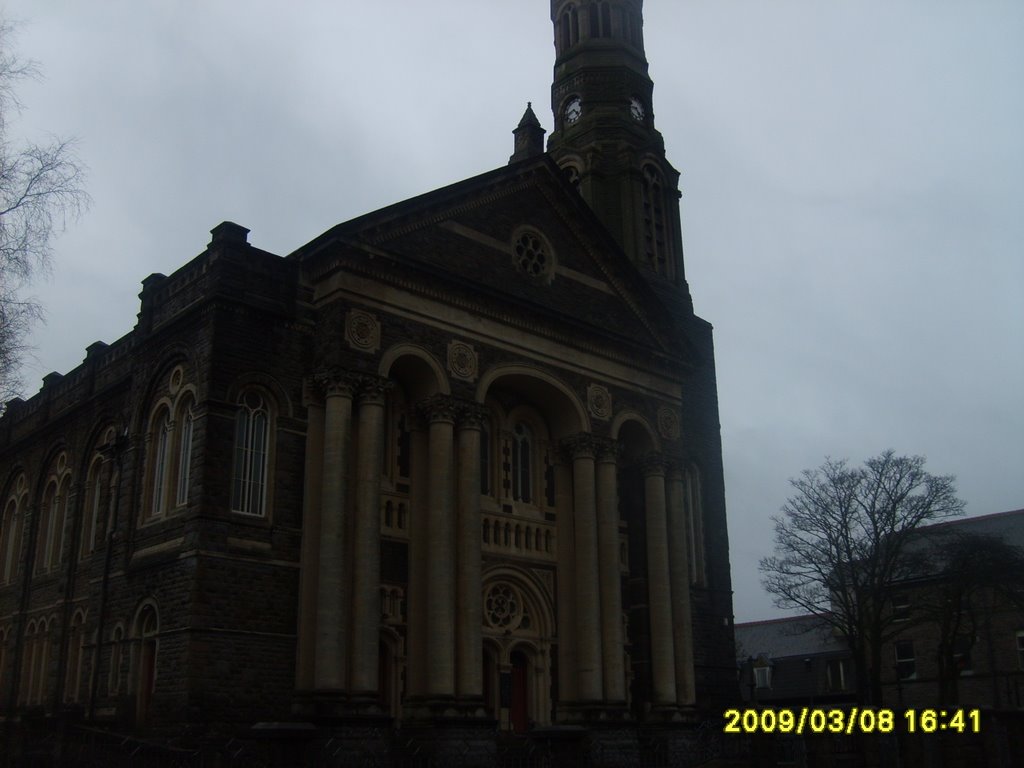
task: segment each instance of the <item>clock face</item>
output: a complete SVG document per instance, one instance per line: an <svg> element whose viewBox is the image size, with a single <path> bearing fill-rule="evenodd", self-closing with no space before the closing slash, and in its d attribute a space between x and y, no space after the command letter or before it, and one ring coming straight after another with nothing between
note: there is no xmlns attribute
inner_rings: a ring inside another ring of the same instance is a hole
<svg viewBox="0 0 1024 768"><path fill-rule="evenodd" d="M630 103L630 114L633 119L639 122L643 121L645 113L642 102L636 97L632 97Z"/></svg>
<svg viewBox="0 0 1024 768"><path fill-rule="evenodd" d="M570 124L575 123L580 117L582 113L582 105L579 97L573 97L566 105L564 113L566 122Z"/></svg>

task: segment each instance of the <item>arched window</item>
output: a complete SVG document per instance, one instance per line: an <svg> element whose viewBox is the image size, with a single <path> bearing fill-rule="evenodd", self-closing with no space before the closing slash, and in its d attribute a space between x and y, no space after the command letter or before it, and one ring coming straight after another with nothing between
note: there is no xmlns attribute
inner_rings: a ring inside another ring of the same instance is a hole
<svg viewBox="0 0 1024 768"><path fill-rule="evenodd" d="M0 585L12 583L16 578L21 551L22 526L24 519L27 502L27 484L24 475L20 475L14 484L14 488L3 509L3 515L0 519Z"/></svg>
<svg viewBox="0 0 1024 768"><path fill-rule="evenodd" d="M99 540L102 534L104 522L104 511L110 504L113 494L110 484L111 478L111 469L107 459L98 452L90 466L85 489L85 503L83 508L80 557L84 559L93 553L99 546Z"/></svg>
<svg viewBox="0 0 1024 768"><path fill-rule="evenodd" d="M236 418L236 422L231 510L236 512L262 517L265 512L266 485L269 429L269 409L263 396L255 390L248 390L241 398Z"/></svg>
<svg viewBox="0 0 1024 768"><path fill-rule="evenodd" d="M67 664L64 691L64 700L68 703L79 703L82 672L82 663L84 640L84 629L85 617L83 612L79 611L75 613L69 628Z"/></svg>
<svg viewBox="0 0 1024 768"><path fill-rule="evenodd" d="M529 427L520 421L514 428L511 448L512 456L512 488L514 500L530 503L532 499L532 480L533 434Z"/></svg>
<svg viewBox="0 0 1024 768"><path fill-rule="evenodd" d="M168 464L170 455L171 423L169 409L161 408L154 417L151 450L150 454L152 458L151 517L155 518L163 515L166 508Z"/></svg>
<svg viewBox="0 0 1024 768"><path fill-rule="evenodd" d="M159 618L156 607L150 602L141 607L136 617L134 631L136 638L140 641L135 679L136 713L136 722L141 725L148 721L151 698L155 690L156 679L159 625Z"/></svg>
<svg viewBox="0 0 1024 768"><path fill-rule="evenodd" d="M24 656L21 669L21 681L19 689L19 703L24 704L30 703L33 689L33 680L36 667L36 661L37 647L36 638L38 627L35 621L30 621L27 626L24 637Z"/></svg>
<svg viewBox="0 0 1024 768"><path fill-rule="evenodd" d="M110 667L108 673L108 695L115 696L120 693L123 676L123 669L125 653L124 630L123 626L119 623L113 629L111 636L111 650Z"/></svg>
<svg viewBox="0 0 1024 768"><path fill-rule="evenodd" d="M184 397L179 405L176 418L177 428L177 444L175 468L177 473L175 499L176 506L181 506L187 504L189 492L194 419L193 404L191 397Z"/></svg>
<svg viewBox="0 0 1024 768"><path fill-rule="evenodd" d="M671 261L670 254L671 233L669 232L665 214L665 183L659 170L651 165L645 165L643 171L644 178L642 199L644 232L644 255L647 266L660 275L670 276Z"/></svg>
<svg viewBox="0 0 1024 768"><path fill-rule="evenodd" d="M578 12L575 5L569 5L562 13L560 21L560 26L561 52L563 53L568 50L578 42L579 35Z"/></svg>
<svg viewBox="0 0 1024 768"><path fill-rule="evenodd" d="M70 476L68 472L66 455L62 453L54 463L54 468L47 482L39 512L39 523L37 531L35 573L42 574L56 570L59 566L63 544L64 530L68 507L68 498L70 491Z"/></svg>
<svg viewBox="0 0 1024 768"><path fill-rule="evenodd" d="M50 655L50 632L55 622L55 617L48 622L43 618L34 623L30 623L26 638L31 637L27 644L27 656L28 664L23 666L24 702L30 705L38 705L44 703L48 679Z"/></svg>

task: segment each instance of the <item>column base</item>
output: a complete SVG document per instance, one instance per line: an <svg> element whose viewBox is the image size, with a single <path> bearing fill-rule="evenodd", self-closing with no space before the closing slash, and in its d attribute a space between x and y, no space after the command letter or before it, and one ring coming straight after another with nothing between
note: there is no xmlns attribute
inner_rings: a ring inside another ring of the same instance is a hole
<svg viewBox="0 0 1024 768"><path fill-rule="evenodd" d="M392 758L396 765L414 764L421 765L456 765L467 768L493 768L498 764L496 744L496 721L490 718L473 716L464 710L460 716L437 716L425 719L404 720L401 729L397 731ZM431 706L414 710L419 714L426 712ZM449 701L445 706L447 711L454 711Z"/></svg>
<svg viewBox="0 0 1024 768"><path fill-rule="evenodd" d="M680 708L677 704L653 704L644 717L644 722L655 724L678 724L684 722L683 714Z"/></svg>
<svg viewBox="0 0 1024 768"><path fill-rule="evenodd" d="M607 724L629 724L634 722L625 702L570 702L559 704L557 710L557 719L559 724L585 726Z"/></svg>
<svg viewBox="0 0 1024 768"><path fill-rule="evenodd" d="M390 727L393 719L381 706L375 693L357 694L339 690L316 690L312 691L295 691L292 709L294 714L321 724L356 722L372 723L377 727Z"/></svg>
<svg viewBox="0 0 1024 768"><path fill-rule="evenodd" d="M482 698L464 699L453 697L428 697L409 697L404 701L402 717L403 722L411 724L450 721L454 723L468 721L480 721L495 722L489 717L483 704Z"/></svg>

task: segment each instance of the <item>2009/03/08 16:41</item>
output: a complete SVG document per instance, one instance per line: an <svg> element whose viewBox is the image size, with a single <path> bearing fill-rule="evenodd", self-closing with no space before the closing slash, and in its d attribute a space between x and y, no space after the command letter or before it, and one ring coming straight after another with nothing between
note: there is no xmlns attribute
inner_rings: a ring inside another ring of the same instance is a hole
<svg viewBox="0 0 1024 768"><path fill-rule="evenodd" d="M799 709L729 709L724 712L725 722L723 732L741 734L772 733L797 734L812 733L851 734L856 733L892 733L897 727L897 713L891 709L879 708L824 709L804 707ZM902 714L905 731L912 733L930 733L948 731L960 733L979 733L981 729L980 709L907 709Z"/></svg>

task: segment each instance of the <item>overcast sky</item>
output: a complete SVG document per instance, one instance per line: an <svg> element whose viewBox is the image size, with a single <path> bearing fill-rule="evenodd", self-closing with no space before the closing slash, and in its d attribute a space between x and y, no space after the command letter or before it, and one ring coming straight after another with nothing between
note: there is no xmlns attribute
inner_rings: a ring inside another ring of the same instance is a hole
<svg viewBox="0 0 1024 768"><path fill-rule="evenodd" d="M645 34L655 91L654 116L681 180L686 271L697 312L714 324L737 621L778 616L759 584L756 561L771 551L771 521L790 492L787 480L831 455L859 462L886 449L926 456L931 472L955 475L971 516L1024 507L1024 3L986 0L647 0ZM17 49L40 62L46 79L19 88L27 110L8 126L13 136L74 135L89 172L92 209L56 241L55 275L35 288L50 320L33 336L38 355L27 376L33 393L45 373L75 368L93 340L112 342L134 326L141 279L153 272L169 273L204 249L212 226L229 219L250 228L252 244L283 256L340 221L507 163L513 130L529 99L547 130L553 47L546 0L461 0L346 2L0 0L6 18L22 21Z"/></svg>

